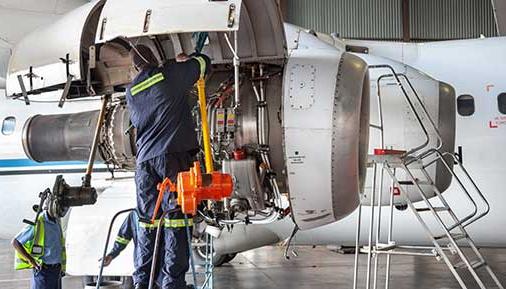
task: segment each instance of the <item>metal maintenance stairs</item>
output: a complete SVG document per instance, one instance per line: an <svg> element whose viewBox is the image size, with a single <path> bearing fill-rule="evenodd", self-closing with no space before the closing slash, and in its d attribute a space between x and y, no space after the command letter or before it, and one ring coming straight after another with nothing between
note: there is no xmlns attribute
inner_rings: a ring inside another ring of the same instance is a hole
<svg viewBox="0 0 506 289"><path fill-rule="evenodd" d="M441 151L442 139L435 124L412 84L405 75L396 73L394 69L387 65L369 66L370 69L386 69L391 73L382 75L378 79L378 106L381 111L381 101L380 80L386 78L394 79L417 120L426 139L424 143L408 151L384 148L384 128L382 114L380 113L380 125L370 125L381 132L381 148L375 150L368 160L370 166L374 167L373 186L370 203L372 211L370 216L368 245L360 250L362 204L359 208L357 232L354 283L353 289L358 288L359 262L359 252L368 253L366 288L378 288L378 257L386 254L385 288L389 288L391 260L392 255L431 256L445 263L459 284L464 289L473 289L504 288L499 280L467 232L466 227L488 214L490 207L487 200L455 154ZM397 188L399 193L422 227L433 246L409 246L397 244L392 238L393 224L394 192L390 191L390 209L387 242L380 242L381 232L381 204L383 185L383 171L391 178L392 188ZM464 216L457 216L448 200L444 197L429 173L429 169L439 163L449 173L460 189L462 196L471 206L471 211ZM414 191L419 201L416 206L412 199ZM430 143L435 143L435 147L430 147ZM411 195L406 191L410 187ZM377 186L378 172L380 176ZM372 237L375 230L376 238ZM406 83L411 93L405 87Z"/></svg>

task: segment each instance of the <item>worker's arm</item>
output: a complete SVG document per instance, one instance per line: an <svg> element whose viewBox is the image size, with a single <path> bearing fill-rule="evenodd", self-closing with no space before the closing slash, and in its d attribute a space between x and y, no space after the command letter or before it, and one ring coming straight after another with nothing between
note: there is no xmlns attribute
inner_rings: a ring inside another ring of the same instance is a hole
<svg viewBox="0 0 506 289"><path fill-rule="evenodd" d="M120 228L114 243L112 250L109 252L104 260L104 266L108 266L112 261L115 258L125 249L133 237L134 230L135 226L134 222L133 213L131 213L125 220Z"/></svg>
<svg viewBox="0 0 506 289"><path fill-rule="evenodd" d="M178 83L182 85L185 90L189 87L193 86L197 81L200 77L203 71L205 76L210 71L211 65L211 61L209 57L203 54L196 53L186 57L178 56L178 62L167 64L166 68L166 72L170 79L178 79Z"/></svg>
<svg viewBox="0 0 506 289"><path fill-rule="evenodd" d="M17 239L13 239L11 242L12 245L17 252L26 260L37 270L40 270L40 264L38 264L34 258L27 252L23 246Z"/></svg>
<svg viewBox="0 0 506 289"><path fill-rule="evenodd" d="M31 256L29 252L26 251L23 245L30 241L34 239L34 226L30 225L28 225L19 233L14 238L11 243L15 250L26 260L36 269L40 270L40 268L41 264L38 264L36 260Z"/></svg>

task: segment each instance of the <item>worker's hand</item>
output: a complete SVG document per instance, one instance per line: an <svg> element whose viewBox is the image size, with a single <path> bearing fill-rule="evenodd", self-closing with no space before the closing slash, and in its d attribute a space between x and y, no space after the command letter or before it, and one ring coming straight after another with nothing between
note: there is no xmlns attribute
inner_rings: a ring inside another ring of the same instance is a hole
<svg viewBox="0 0 506 289"><path fill-rule="evenodd" d="M184 53L180 53L180 54L176 56L176 62L184 62L190 59L188 55Z"/></svg>
<svg viewBox="0 0 506 289"><path fill-rule="evenodd" d="M105 256L105 257L103 262L105 267L109 266L111 263L113 259L114 258L110 255L109 255ZM99 259L99 262L103 260L101 259Z"/></svg>

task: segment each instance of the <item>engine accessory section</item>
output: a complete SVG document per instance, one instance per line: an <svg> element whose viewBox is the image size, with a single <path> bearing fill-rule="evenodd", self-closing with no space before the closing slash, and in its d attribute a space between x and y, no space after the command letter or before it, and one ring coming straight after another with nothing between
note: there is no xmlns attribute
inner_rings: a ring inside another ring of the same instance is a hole
<svg viewBox="0 0 506 289"><path fill-rule="evenodd" d="M256 161L252 159L244 159L240 160L223 160L222 172L233 176L234 180L234 187L232 197L231 205L233 209L235 199L243 200L247 200L250 209L257 211L265 209L265 196L257 171ZM236 211L244 211L244 209L240 209Z"/></svg>

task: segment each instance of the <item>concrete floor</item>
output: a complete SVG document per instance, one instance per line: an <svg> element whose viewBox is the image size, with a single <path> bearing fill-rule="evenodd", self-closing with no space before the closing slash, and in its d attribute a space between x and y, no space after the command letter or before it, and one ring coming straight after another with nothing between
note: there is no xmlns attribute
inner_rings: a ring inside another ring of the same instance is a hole
<svg viewBox="0 0 506 289"><path fill-rule="evenodd" d="M231 263L216 269L216 288L262 289L267 288L292 289L352 289L354 255L342 255L331 251L324 247L297 247L298 256L286 261L282 256L282 248L276 247L267 247L238 255ZM444 264L437 262L434 258L422 257L395 257L393 263L391 285L392 289L455 289L460 288ZM29 288L30 272L15 272L12 268L13 260L12 251L7 241L0 241L0 289L22 289ZM482 250L501 280L506 284L506 249L488 249ZM65 277L63 289L75 289L82 288L81 277ZM362 256L362 262L361 273L365 271L365 256ZM366 278L362 273L361 280ZM478 286L468 288L474 289Z"/></svg>

